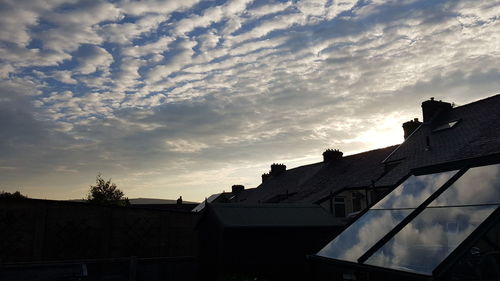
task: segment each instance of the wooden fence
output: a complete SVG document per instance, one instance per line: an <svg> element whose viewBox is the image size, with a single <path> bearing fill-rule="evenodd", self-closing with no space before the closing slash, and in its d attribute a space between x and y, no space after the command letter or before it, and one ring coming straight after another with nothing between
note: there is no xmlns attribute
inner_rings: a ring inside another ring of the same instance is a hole
<svg viewBox="0 0 500 281"><path fill-rule="evenodd" d="M84 203L44 200L27 199L25 200L0 200L0 263L87 259L123 257L163 257L196 256L197 247L195 229L197 218L197 213L158 210L127 207L108 207Z"/></svg>

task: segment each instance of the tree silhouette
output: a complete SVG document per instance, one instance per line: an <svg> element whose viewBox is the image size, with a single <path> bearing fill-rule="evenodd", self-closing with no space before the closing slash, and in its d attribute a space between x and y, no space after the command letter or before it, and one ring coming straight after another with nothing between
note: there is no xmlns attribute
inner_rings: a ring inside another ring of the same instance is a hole
<svg viewBox="0 0 500 281"><path fill-rule="evenodd" d="M4 192L6 191L0 191L0 199L27 199L28 197L24 195L23 195L18 191L13 192L15 193Z"/></svg>
<svg viewBox="0 0 500 281"><path fill-rule="evenodd" d="M107 180L103 179L101 174L98 174L96 178L96 185L91 185L86 199L90 202L95 203L103 205L109 205L126 206L131 205L127 197L124 197L124 193L119 189L118 189L116 184L111 182L111 179Z"/></svg>

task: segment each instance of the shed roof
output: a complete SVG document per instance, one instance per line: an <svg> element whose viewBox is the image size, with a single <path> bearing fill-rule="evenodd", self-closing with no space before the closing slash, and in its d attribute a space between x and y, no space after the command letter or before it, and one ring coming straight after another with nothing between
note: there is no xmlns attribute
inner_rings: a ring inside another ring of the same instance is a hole
<svg viewBox="0 0 500 281"><path fill-rule="evenodd" d="M229 204L210 204L208 205L211 212L224 227L320 227L341 225L341 221L334 217L318 205L308 204L258 204L254 205L240 204Z"/></svg>

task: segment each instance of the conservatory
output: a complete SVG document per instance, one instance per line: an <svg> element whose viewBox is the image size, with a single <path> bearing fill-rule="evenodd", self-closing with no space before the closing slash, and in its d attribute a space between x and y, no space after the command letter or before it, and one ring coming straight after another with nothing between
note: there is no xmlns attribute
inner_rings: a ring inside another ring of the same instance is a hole
<svg viewBox="0 0 500 281"><path fill-rule="evenodd" d="M468 167L456 170L409 176L389 194L369 209L315 255L309 257L311 261L313 280L484 280L500 278L500 207L500 164L475 167Z"/></svg>

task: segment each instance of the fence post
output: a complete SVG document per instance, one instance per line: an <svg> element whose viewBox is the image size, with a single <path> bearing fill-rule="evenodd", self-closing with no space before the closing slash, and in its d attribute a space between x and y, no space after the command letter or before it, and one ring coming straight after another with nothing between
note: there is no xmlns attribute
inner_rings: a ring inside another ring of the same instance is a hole
<svg viewBox="0 0 500 281"><path fill-rule="evenodd" d="M45 202L37 202L34 208L25 208L30 210L30 212L34 212L37 214L33 214L36 218L36 220L33 235L33 261L40 261L45 260L44 253L44 248L46 240L46 234L48 206Z"/></svg>
<svg viewBox="0 0 500 281"><path fill-rule="evenodd" d="M129 262L129 281L136 281L137 269L137 257L133 256L131 256Z"/></svg>

